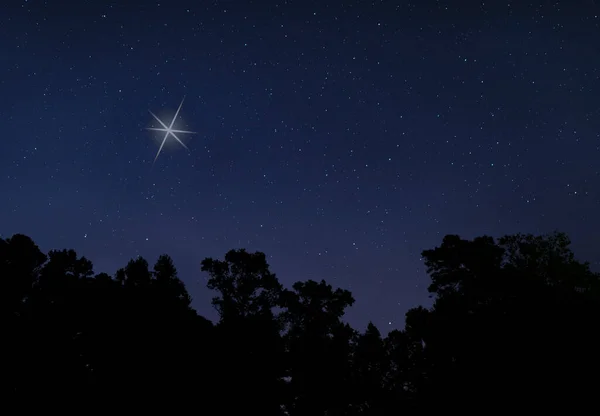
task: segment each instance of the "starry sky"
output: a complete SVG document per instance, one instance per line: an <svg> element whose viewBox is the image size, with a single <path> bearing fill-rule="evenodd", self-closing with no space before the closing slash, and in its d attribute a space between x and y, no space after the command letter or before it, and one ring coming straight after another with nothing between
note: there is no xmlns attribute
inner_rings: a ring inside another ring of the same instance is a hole
<svg viewBox="0 0 600 416"><path fill-rule="evenodd" d="M600 7L593 1L354 1L93 1L5 1L0 19L0 119L4 127L0 157L0 231L5 238L19 232L31 236L43 250L73 248L94 262L95 271L113 273L133 257L144 256L152 265L160 253L171 254L200 314L215 319L200 262L205 257L221 258L232 247L266 252L272 269L287 287L297 280L322 279L352 291L357 301L346 319L361 331L370 320L384 331L402 327L406 309L428 303L428 279L419 254L440 244L445 234L500 236L516 232L546 233L558 229L570 234L576 255L595 264L600 261L598 232L600 132ZM185 95L175 128L196 132L179 135L189 152L171 137L153 165L163 135L145 128L160 127L149 110L168 124Z"/></svg>

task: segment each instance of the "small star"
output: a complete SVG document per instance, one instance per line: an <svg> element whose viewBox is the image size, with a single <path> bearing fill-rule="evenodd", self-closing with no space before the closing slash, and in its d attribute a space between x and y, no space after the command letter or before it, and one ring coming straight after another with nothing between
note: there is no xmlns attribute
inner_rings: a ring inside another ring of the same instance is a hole
<svg viewBox="0 0 600 416"><path fill-rule="evenodd" d="M172 135L185 149L189 151L189 148L179 139L175 133L182 133L195 134L195 132L179 130L172 129L181 108L185 97L184 97L181 102L169 126L165 125L152 111L149 111L152 116L164 127L162 128L146 128L149 130L165 132L165 136L155 157L153 164L155 163L157 159L160 154L165 143L169 136Z"/></svg>

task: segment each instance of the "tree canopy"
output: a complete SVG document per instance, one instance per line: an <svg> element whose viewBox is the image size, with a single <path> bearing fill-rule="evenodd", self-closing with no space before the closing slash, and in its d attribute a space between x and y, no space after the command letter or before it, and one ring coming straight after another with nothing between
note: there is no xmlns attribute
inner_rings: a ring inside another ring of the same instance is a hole
<svg viewBox="0 0 600 416"><path fill-rule="evenodd" d="M170 256L162 254L152 266L139 256L113 274L95 273L91 262L72 250L53 250L44 254L30 237L18 234L0 241L0 320L3 338L1 385L5 397L22 404L28 401L67 403L79 400L88 411L100 404L147 406L151 408L160 404L187 411L194 409L212 414L255 414L281 416L382 415L447 410L537 409L544 405L593 403L600 343L596 331L600 310L600 278L587 264L576 260L567 235L558 232L542 236L515 234L496 239L486 236L466 240L454 235L445 236L439 246L421 253L432 283L428 289L434 299L433 307L417 307L406 312L404 329L383 335L374 324L356 330L343 320L345 311L355 303L351 292L323 281L299 281L286 289L270 269L265 253L231 250L220 260L205 258L198 269L208 275L207 288L215 292L212 303L220 315L217 323L199 316Z"/></svg>

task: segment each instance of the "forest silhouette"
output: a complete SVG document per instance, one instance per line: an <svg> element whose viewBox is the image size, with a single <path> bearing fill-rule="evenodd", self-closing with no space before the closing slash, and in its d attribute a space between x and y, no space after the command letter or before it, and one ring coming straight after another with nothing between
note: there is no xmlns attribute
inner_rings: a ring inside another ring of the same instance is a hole
<svg viewBox="0 0 600 416"><path fill-rule="evenodd" d="M3 351L1 382L3 396L19 403L82 403L81 410L90 411L101 405L144 407L227 415L235 414L307 416L421 414L435 410L478 411L539 409L544 406L592 403L597 389L599 345L596 327L600 313L600 275L574 257L567 235L557 232L541 236L518 234L495 239L486 236L467 241L455 235L445 236L440 246L421 253L432 283L428 289L434 301L432 308L418 307L406 312L405 327L383 336L373 323L358 331L342 320L345 312L355 301L350 292L321 281L302 281L286 289L270 269L264 253L230 250L222 260L206 258L197 267L208 276L207 287L215 293L212 302L221 317L216 324L198 315L169 255L161 255L152 268L144 258L135 258L112 276L105 273L95 274L92 263L72 250L54 250L44 255L31 238L20 234L0 240L0 311Z"/></svg>

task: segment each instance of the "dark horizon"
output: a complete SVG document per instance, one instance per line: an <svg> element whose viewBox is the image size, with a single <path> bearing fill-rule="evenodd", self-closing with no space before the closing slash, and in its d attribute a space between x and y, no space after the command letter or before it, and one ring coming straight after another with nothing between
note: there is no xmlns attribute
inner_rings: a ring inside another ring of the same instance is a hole
<svg viewBox="0 0 600 416"><path fill-rule="evenodd" d="M0 316L7 347L2 358L2 386L10 403L35 400L49 410L55 402L62 408L80 402L87 406L134 406L139 410L164 406L176 414L194 404L199 410L286 416L332 415L383 416L395 412L414 413L479 409L482 401L496 403L496 409L532 406L539 408L593 404L597 383L590 381L600 366L596 325L600 317L600 273L591 272L588 263L576 261L567 234L557 232L542 236L526 234L507 235L498 239L482 236L469 240L447 234L438 246L421 252L431 281L428 290L434 300L433 307L418 306L405 313L405 328L384 334L371 322L364 331L343 322L343 314L355 305L352 292L324 281L304 280L285 287L268 266L266 253L230 249L223 258L204 258L199 267L207 276L206 286L214 296L210 304L218 311L219 321L212 323L192 309L190 296L169 254L161 255L153 264L141 257L132 259L112 276L94 270L93 263L72 249L43 253L31 238L20 233L0 241Z"/></svg>

